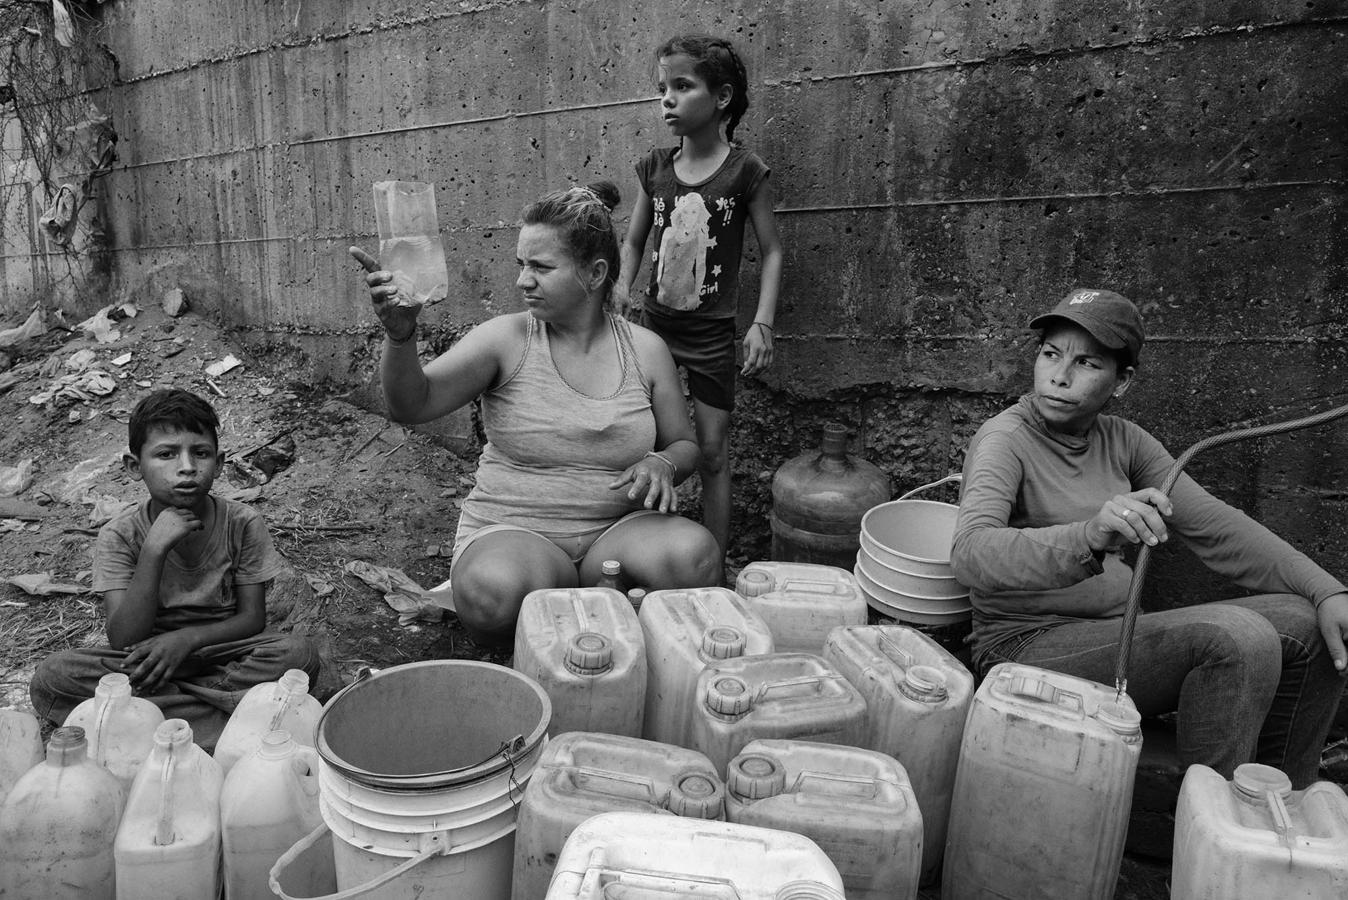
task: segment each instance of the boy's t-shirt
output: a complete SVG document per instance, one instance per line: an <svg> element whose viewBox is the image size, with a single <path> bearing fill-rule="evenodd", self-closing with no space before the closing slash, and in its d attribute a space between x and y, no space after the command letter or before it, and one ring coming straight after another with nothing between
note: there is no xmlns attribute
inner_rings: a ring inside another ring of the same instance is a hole
<svg viewBox="0 0 1348 900"><path fill-rule="evenodd" d="M673 160L678 148L656 149L635 165L640 183L652 203L653 244L646 309L661 315L732 319L737 313L739 268L750 199L771 170L758 156L741 147L732 147L726 160L712 176L698 184L684 184L675 175Z"/></svg>
<svg viewBox="0 0 1348 900"><path fill-rule="evenodd" d="M246 504L211 495L216 511L209 540L205 543L199 560L186 560L175 547L166 556L159 591L159 605L153 628L155 633L228 618L236 612L234 585L265 583L280 575L284 564L275 549L262 516ZM97 593L129 587L142 547L152 525L147 500L113 518L101 528L94 548L93 589Z"/></svg>

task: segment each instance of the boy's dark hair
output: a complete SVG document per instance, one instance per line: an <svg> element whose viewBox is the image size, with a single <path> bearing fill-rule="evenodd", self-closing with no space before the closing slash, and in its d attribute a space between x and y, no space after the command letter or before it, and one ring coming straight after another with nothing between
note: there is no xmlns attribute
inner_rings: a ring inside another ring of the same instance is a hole
<svg viewBox="0 0 1348 900"><path fill-rule="evenodd" d="M583 265L601 257L608 261L608 272L605 282L605 296L619 277L620 261L618 240L611 216L621 198L619 190L612 181L602 180L590 184L551 192L524 207L521 216L524 225L547 225L559 229L565 247L574 261Z"/></svg>
<svg viewBox="0 0 1348 900"><path fill-rule="evenodd" d="M132 412L128 425L130 451L135 455L139 456L151 428L158 426L209 434L218 449L218 433L219 421L216 413L207 401L195 394L181 389L166 389L150 393L139 401Z"/></svg>
<svg viewBox="0 0 1348 900"><path fill-rule="evenodd" d="M735 128L749 106L747 73L744 63L729 40L704 34L690 34L673 37L657 48L656 59L681 54L686 55L694 62L694 71L705 80L713 92L725 84L732 87L732 95L726 111L727 141L732 142Z"/></svg>

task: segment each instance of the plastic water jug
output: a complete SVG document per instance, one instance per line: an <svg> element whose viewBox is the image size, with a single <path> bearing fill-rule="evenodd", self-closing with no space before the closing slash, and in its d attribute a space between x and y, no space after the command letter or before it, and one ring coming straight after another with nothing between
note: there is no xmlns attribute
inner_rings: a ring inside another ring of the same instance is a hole
<svg viewBox="0 0 1348 900"><path fill-rule="evenodd" d="M963 737L949 823L942 883L942 900L994 897L1018 900L1089 900L1113 897L1122 855L1141 740L1140 717L1127 695L1116 703L1113 687L1026 665L1003 663L992 668L973 698Z"/></svg>
<svg viewBox="0 0 1348 900"><path fill-rule="evenodd" d="M765 621L773 635L775 650L779 652L797 651L819 654L831 630L836 627L866 625L869 608L854 575L846 570L827 565L770 561L760 561L748 564L737 576L736 590Z"/></svg>
<svg viewBox="0 0 1348 900"><path fill-rule="evenodd" d="M744 825L631 812L612 812L589 818L573 831L558 858L555 875L544 900L702 900L844 900L842 881L833 863L815 843L798 834Z"/></svg>
<svg viewBox="0 0 1348 900"><path fill-rule="evenodd" d="M88 758L85 735L79 727L61 727L52 734L44 760L21 776L0 808L0 897L26 900L115 900L113 844L123 807L123 791L115 776Z"/></svg>
<svg viewBox="0 0 1348 900"><path fill-rule="evenodd" d="M707 664L731 658L773 652L771 630L737 593L723 588L711 587L697 589L652 591L644 598L638 617L645 637L648 670L643 737L663 743L689 747L691 722L698 676Z"/></svg>
<svg viewBox="0 0 1348 900"><path fill-rule="evenodd" d="M827 854L840 873L848 900L913 900L917 896L923 841L923 820L905 770L893 757L872 750L797 740L758 740L750 742L726 769L727 820L737 823L794 832L810 838Z"/></svg>
<svg viewBox="0 0 1348 900"><path fill-rule="evenodd" d="M705 754L720 771L750 742L757 739L792 738L852 746L858 745L865 730L866 704L860 693L820 656L802 653L776 653L725 660L704 669L698 680L690 746Z"/></svg>
<svg viewBox="0 0 1348 900"><path fill-rule="evenodd" d="M552 700L552 732L581 731L640 736L644 714L647 672L645 642L636 614L624 594L609 588L577 588L533 591L524 598L516 625L513 668L537 681Z"/></svg>
<svg viewBox="0 0 1348 900"><path fill-rule="evenodd" d="M40 726L33 714L17 710L0 709L0 802L4 801L10 791L21 776L45 758L40 736Z"/></svg>
<svg viewBox="0 0 1348 900"><path fill-rule="evenodd" d="M66 718L64 725L84 728L89 747L89 755L94 761L108 769L122 784L124 792L128 792L140 767L153 746L155 729L165 720L162 711L148 700L133 696L128 674L110 673L99 678L94 697L79 703Z"/></svg>
<svg viewBox="0 0 1348 900"><path fill-rule="evenodd" d="M134 782L114 845L119 896L137 898L172 897L184 900L216 900L220 891L220 799L223 777L219 764L195 743L187 721L169 718L155 731L154 746Z"/></svg>
<svg viewBox="0 0 1348 900"><path fill-rule="evenodd" d="M690 750L630 737L596 733L572 732L556 736L542 753L519 806L512 885L512 900L539 900L545 895L559 854L575 827L592 816L607 812L628 811L663 813L691 818L720 820L724 817L725 792L719 775L704 755Z"/></svg>
<svg viewBox="0 0 1348 900"><path fill-rule="evenodd" d="M1333 782L1318 782L1303 791L1293 791L1288 777L1276 768L1249 763L1237 767L1230 783L1208 766L1191 765L1185 774L1178 800L1171 886L1172 900L1225 900L1229 898L1338 898L1348 896L1348 796Z"/></svg>
<svg viewBox="0 0 1348 900"><path fill-rule="evenodd" d="M870 508L890 500L893 495L889 478L881 469L863 459L847 453L847 429L840 424L830 423L824 426L820 448L790 459L778 469L773 478L770 523L772 534L771 555L774 560L824 564L850 570L858 553L861 518Z"/></svg>
<svg viewBox="0 0 1348 900"><path fill-rule="evenodd" d="M286 730L297 744L310 747L315 746L317 723L322 714L322 704L309 693L309 676L301 669L289 669L277 681L256 685L248 690L229 718L216 745L214 757L226 774L238 759L256 749L264 735L273 730Z"/></svg>
<svg viewBox="0 0 1348 900"><path fill-rule="evenodd" d="M230 900L270 900L275 896L268 887L268 872L286 850L320 825L318 765L319 759L315 749L294 743L288 732L278 730L267 733L253 752L237 761L225 777L220 802L225 896ZM313 898L337 889L331 842L323 842L289 869L285 887L289 893Z"/></svg>
<svg viewBox="0 0 1348 900"><path fill-rule="evenodd" d="M863 695L868 709L866 734L859 745L893 756L905 767L921 811L924 828L922 879L927 884L939 874L962 736L974 688L973 675L953 656L928 636L906 626L868 626L837 629L830 634L822 655Z"/></svg>

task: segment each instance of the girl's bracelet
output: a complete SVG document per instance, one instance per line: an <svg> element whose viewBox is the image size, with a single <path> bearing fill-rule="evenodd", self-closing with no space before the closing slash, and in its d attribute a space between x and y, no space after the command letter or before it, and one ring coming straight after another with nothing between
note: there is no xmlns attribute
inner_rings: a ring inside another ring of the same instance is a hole
<svg viewBox="0 0 1348 900"><path fill-rule="evenodd" d="M391 334L386 331L386 338L391 346L403 346L415 340L417 331L415 324L406 337L399 339L395 339Z"/></svg>
<svg viewBox="0 0 1348 900"><path fill-rule="evenodd" d="M670 467L671 478L676 477L678 472L678 467L676 463L661 452L651 451L647 451L643 458L654 458L664 463Z"/></svg>
<svg viewBox="0 0 1348 900"><path fill-rule="evenodd" d="M775 334L773 327L767 323L755 320L752 324L763 328L767 330L770 336Z"/></svg>

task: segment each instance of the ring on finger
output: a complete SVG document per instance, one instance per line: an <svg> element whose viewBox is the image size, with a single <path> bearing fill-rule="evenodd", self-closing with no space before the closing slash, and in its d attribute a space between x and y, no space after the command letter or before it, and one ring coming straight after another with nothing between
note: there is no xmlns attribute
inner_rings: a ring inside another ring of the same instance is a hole
<svg viewBox="0 0 1348 900"><path fill-rule="evenodd" d="M1133 510L1129 509L1124 509L1121 515L1123 518L1127 519L1131 518Z"/></svg>

